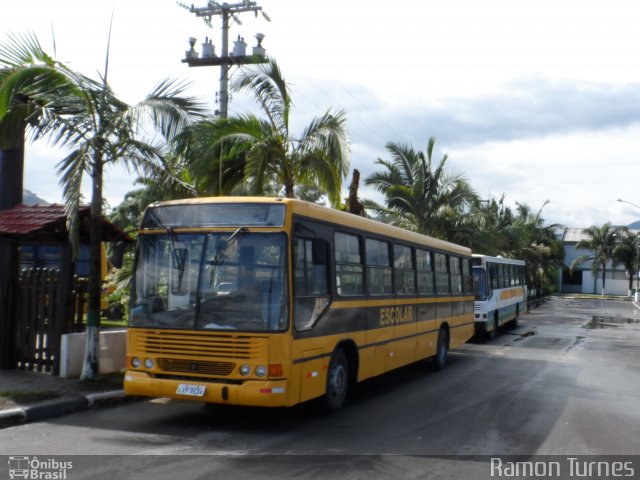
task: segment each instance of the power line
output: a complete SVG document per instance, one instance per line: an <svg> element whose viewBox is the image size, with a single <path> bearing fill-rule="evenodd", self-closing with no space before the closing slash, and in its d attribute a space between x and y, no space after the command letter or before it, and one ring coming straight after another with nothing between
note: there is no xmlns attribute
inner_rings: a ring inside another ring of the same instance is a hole
<svg viewBox="0 0 640 480"><path fill-rule="evenodd" d="M367 105L354 94L350 91L342 84L338 82L333 82L333 84L337 84L351 97L363 107L368 114L377 119L379 123L387 129L381 131L374 127L373 127L371 123L366 123L358 117L351 117L349 118L354 119L379 138L383 132L385 136L390 132L395 135L403 141L408 143L404 136L398 132L386 122ZM346 111L347 110L342 103L336 100L335 97L330 94L326 91L311 78L303 74L299 74L316 87L317 89L334 103Z"/></svg>

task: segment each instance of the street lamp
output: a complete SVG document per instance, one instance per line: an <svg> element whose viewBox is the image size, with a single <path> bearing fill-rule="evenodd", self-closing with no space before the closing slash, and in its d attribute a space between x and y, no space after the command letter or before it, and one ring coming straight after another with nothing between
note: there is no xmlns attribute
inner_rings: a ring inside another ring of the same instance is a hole
<svg viewBox="0 0 640 480"><path fill-rule="evenodd" d="M636 237L636 261L637 259L636 268L636 285L635 300L636 302L640 301L640 232ZM627 203L640 210L640 206L637 205L629 201L620 198L616 200L619 202Z"/></svg>
<svg viewBox="0 0 640 480"><path fill-rule="evenodd" d="M629 201L622 199L618 198L620 199L617 199L618 202L627 203L631 205L640 210L640 206L637 205Z"/></svg>

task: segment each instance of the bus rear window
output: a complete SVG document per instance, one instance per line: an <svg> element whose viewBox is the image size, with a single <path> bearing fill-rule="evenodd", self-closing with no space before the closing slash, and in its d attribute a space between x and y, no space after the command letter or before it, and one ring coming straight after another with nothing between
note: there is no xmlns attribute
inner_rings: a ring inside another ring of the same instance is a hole
<svg viewBox="0 0 640 480"><path fill-rule="evenodd" d="M140 228L147 229L185 227L191 228L221 226L251 226L280 227L284 226L285 210L285 205L281 204L276 205L266 204L201 204L166 205L147 208Z"/></svg>

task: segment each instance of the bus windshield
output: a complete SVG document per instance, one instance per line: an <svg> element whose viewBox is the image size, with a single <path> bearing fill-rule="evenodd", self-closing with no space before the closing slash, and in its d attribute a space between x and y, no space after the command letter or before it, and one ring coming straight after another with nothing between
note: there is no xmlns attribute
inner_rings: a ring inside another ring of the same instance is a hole
<svg viewBox="0 0 640 480"><path fill-rule="evenodd" d="M486 276L486 269L478 267L473 267L473 278L475 297L475 301L486 301L488 297L487 285Z"/></svg>
<svg viewBox="0 0 640 480"><path fill-rule="evenodd" d="M249 331L281 331L287 328L286 265L286 236L280 233L248 233L244 227L232 232L200 233L177 233L169 228L166 233L138 235L138 260L134 277L135 283L129 324L133 327L158 327L162 328Z"/></svg>

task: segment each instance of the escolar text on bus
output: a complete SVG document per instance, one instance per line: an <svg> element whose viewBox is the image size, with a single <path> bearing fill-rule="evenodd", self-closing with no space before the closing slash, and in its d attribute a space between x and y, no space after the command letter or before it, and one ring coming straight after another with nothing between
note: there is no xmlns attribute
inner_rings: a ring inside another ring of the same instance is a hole
<svg viewBox="0 0 640 480"><path fill-rule="evenodd" d="M384 307L380 309L380 326L389 326L397 324L407 323L413 321L413 306Z"/></svg>

